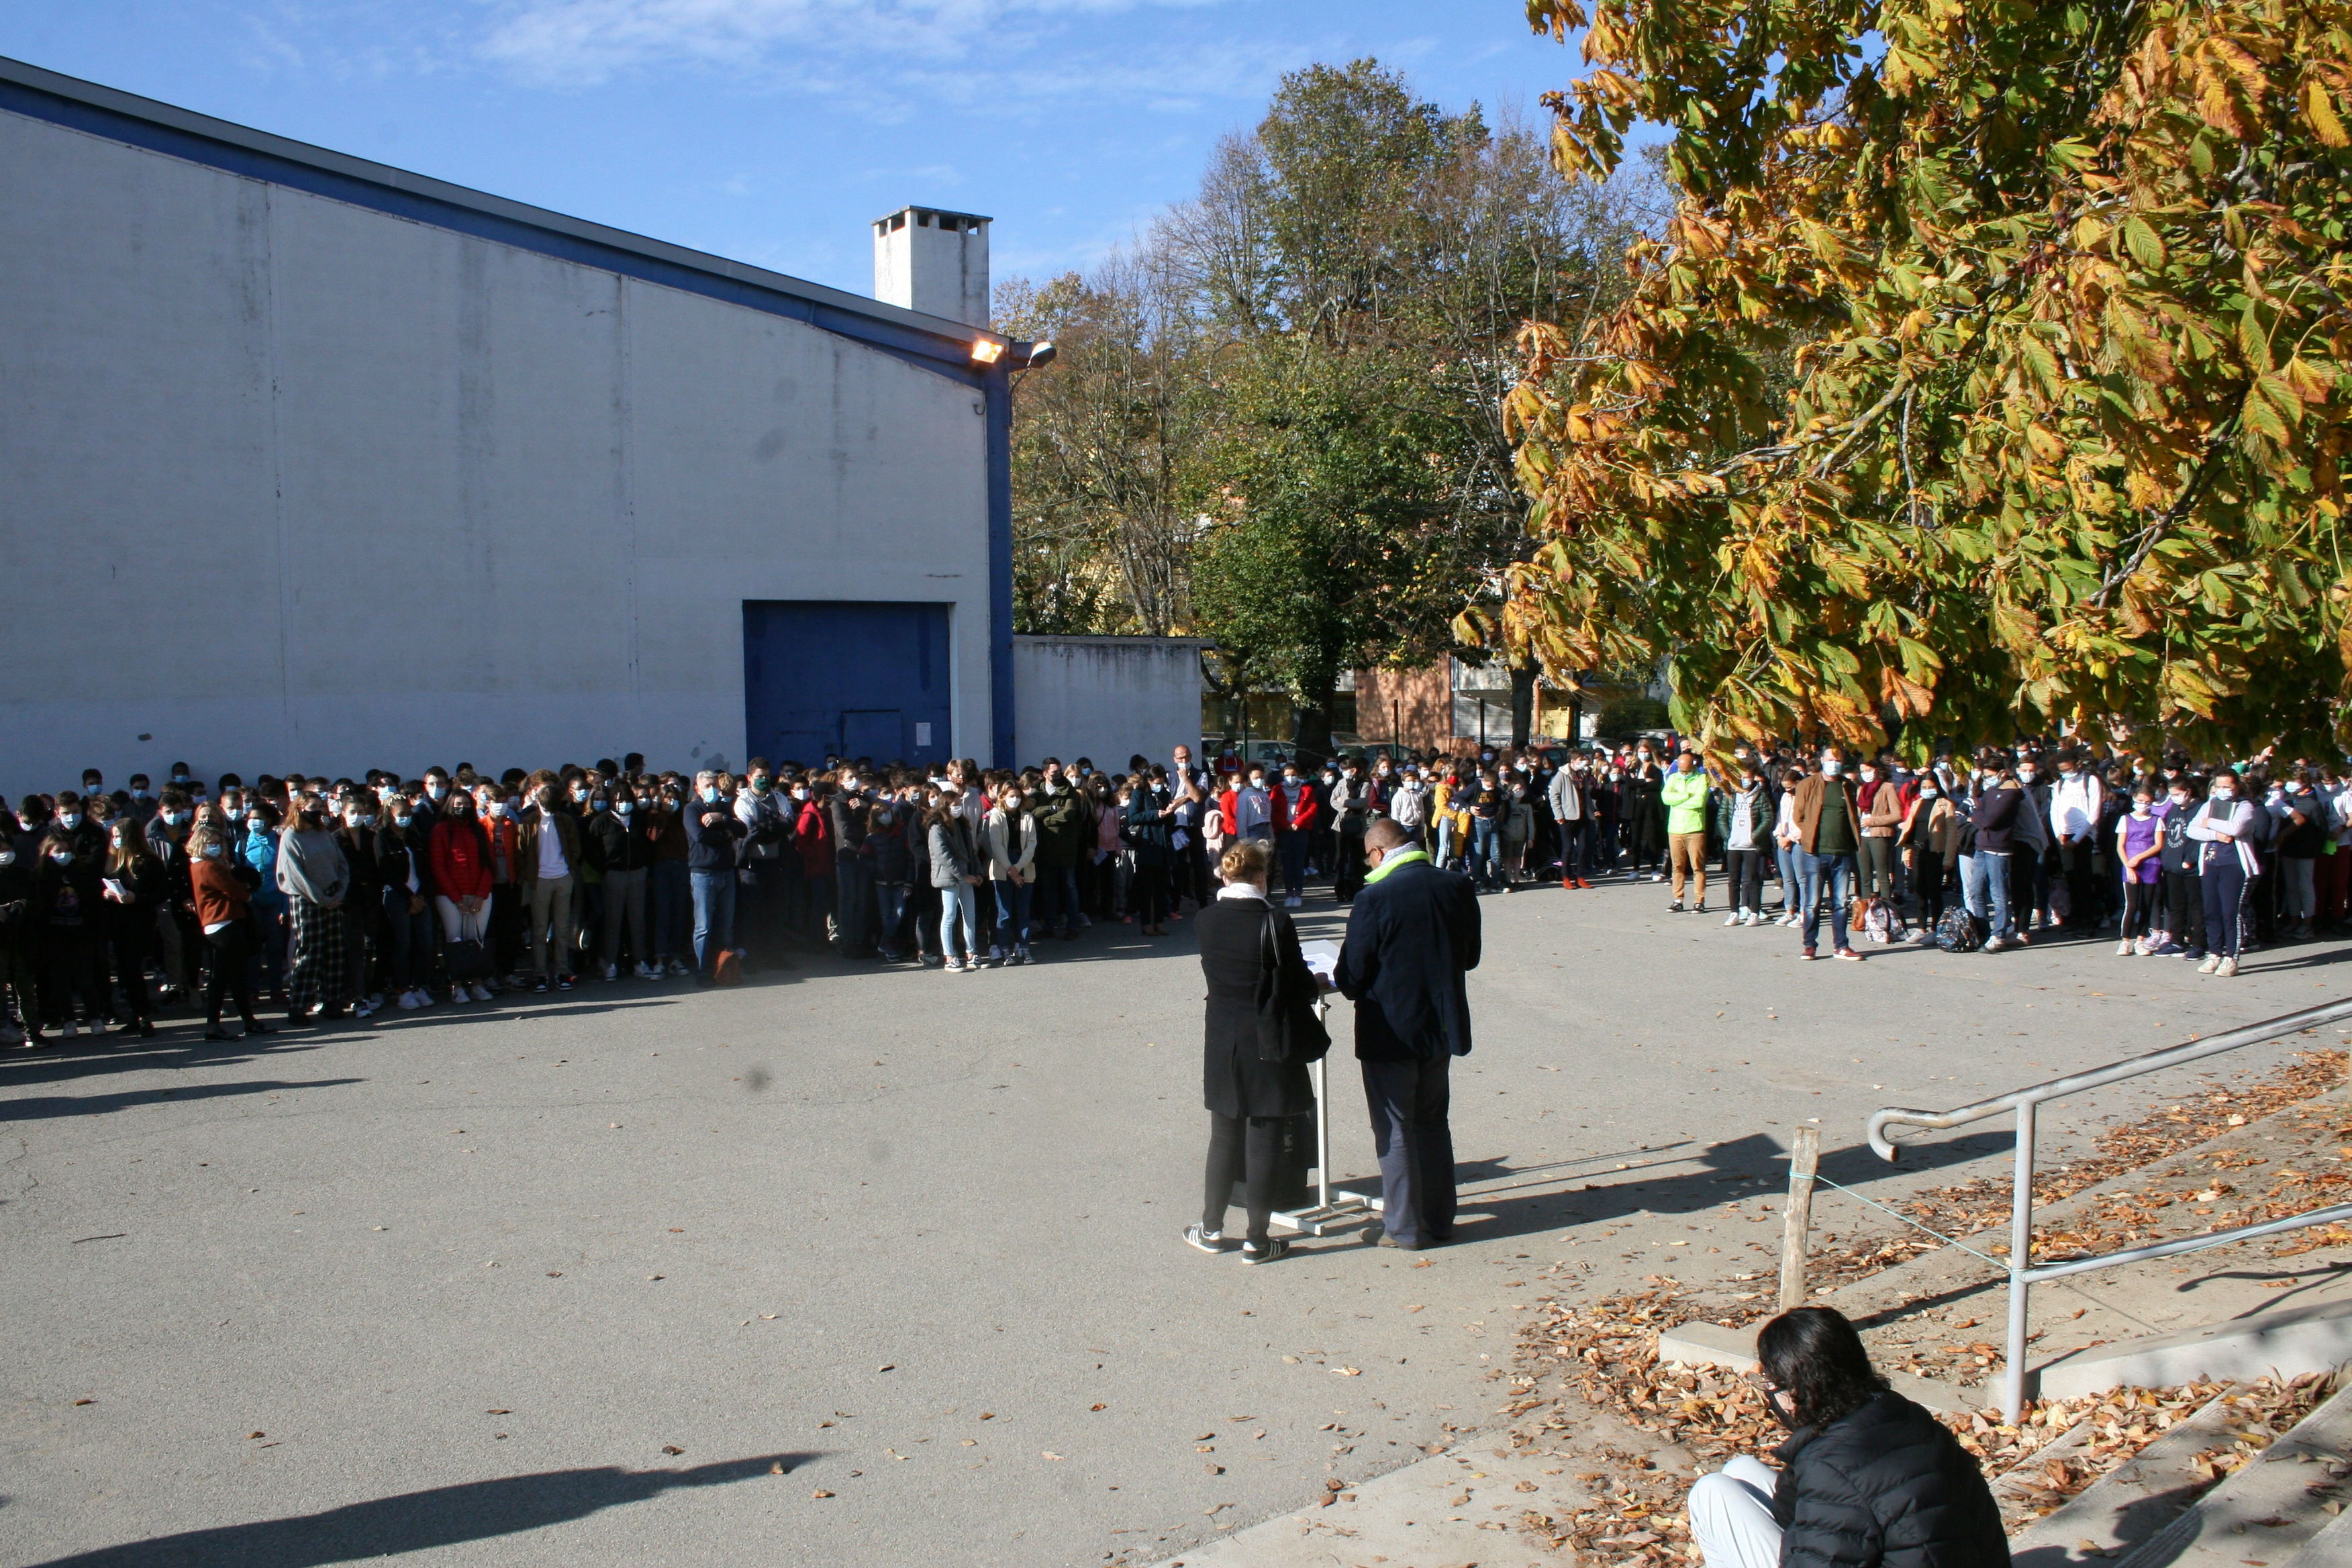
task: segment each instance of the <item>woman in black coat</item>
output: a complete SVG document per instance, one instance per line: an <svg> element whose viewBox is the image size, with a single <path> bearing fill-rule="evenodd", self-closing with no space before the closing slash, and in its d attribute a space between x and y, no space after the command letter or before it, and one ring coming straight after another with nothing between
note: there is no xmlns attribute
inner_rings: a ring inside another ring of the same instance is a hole
<svg viewBox="0 0 2352 1568"><path fill-rule="evenodd" d="M1294 922L1266 899L1271 847L1261 840L1243 840L1227 848L1219 865L1225 885L1196 918L1202 965L1207 984L1202 1095L1213 1123L1202 1220L1183 1232L1187 1243L1208 1253L1227 1249L1222 1228L1234 1184L1243 1182L1249 1220L1243 1261L1255 1264L1281 1258L1287 1241L1268 1236L1276 1163L1285 1120L1313 1114L1315 1102L1305 1055L1295 1060L1267 1060L1261 1023L1268 1002L1291 1005L1319 992L1305 963ZM1267 929L1270 923L1279 973L1267 974Z"/></svg>
<svg viewBox="0 0 2352 1568"><path fill-rule="evenodd" d="M1794 1434L1774 1452L1782 1468L1778 1474L1744 1454L1693 1486L1688 1515L1703 1563L1716 1568L2005 1568L2011 1560L2000 1512L1976 1460L1934 1415L1885 1387L1850 1322L1832 1308L1802 1306L1770 1320L1759 1335L1759 1357L1774 1413Z"/></svg>

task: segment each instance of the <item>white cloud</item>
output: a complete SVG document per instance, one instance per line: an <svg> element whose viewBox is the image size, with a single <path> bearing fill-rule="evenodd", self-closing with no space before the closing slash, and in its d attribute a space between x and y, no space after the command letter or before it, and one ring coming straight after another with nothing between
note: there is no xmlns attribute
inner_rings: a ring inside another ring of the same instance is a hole
<svg viewBox="0 0 2352 1568"><path fill-rule="evenodd" d="M778 72L804 85L821 87L835 75L819 62L860 58L883 67L942 66L964 58L983 42L992 55L1021 50L1064 18L1145 9L1219 5L1226 0L493 0L493 21L480 46L481 55L526 77L552 83L589 84L639 68L689 64L759 73Z"/></svg>

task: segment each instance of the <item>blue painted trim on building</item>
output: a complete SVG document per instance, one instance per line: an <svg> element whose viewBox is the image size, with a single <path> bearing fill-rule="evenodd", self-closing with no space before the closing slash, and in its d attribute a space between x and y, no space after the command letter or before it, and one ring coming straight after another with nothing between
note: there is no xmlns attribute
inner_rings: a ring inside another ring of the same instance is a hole
<svg viewBox="0 0 2352 1568"><path fill-rule="evenodd" d="M989 525L989 568L991 703L993 716L992 744L997 768L1016 766L1013 658L1013 521L1011 478L1012 391L1007 362L1002 362L986 374L987 504Z"/></svg>
<svg viewBox="0 0 2352 1568"><path fill-rule="evenodd" d="M970 358L971 339L951 337L819 298L798 294L478 206L364 177L0 78L0 109L248 178L259 180L392 216L793 320L888 353L904 361L977 388L985 377Z"/></svg>

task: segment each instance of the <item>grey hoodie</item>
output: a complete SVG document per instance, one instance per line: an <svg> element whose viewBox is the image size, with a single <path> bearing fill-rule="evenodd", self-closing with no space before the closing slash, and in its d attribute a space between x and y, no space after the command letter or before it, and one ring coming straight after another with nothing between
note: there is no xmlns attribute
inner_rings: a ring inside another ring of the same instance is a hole
<svg viewBox="0 0 2352 1568"><path fill-rule="evenodd" d="M314 904L328 905L341 901L349 888L349 868L344 856L332 832L302 828L281 833L276 868L276 882L281 892Z"/></svg>

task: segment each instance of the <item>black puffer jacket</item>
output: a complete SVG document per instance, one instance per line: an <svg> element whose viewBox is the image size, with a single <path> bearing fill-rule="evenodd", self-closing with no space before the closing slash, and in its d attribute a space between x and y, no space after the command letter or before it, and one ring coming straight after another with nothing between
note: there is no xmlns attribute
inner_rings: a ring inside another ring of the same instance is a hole
<svg viewBox="0 0 2352 1568"><path fill-rule="evenodd" d="M2011 1560L2000 1514L1978 1463L1940 1422L1920 1406L1889 1391L1825 1426L1800 1429L1775 1454L1784 1467L1776 1489L1773 1514L1782 1529L1781 1568L2005 1568Z"/></svg>

